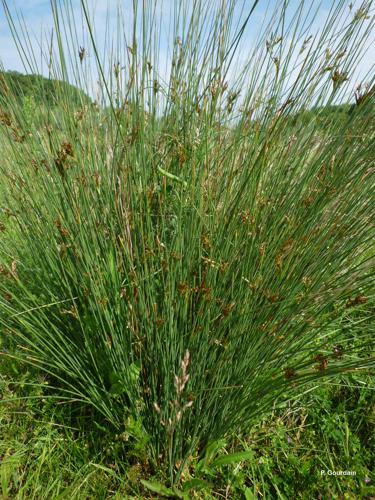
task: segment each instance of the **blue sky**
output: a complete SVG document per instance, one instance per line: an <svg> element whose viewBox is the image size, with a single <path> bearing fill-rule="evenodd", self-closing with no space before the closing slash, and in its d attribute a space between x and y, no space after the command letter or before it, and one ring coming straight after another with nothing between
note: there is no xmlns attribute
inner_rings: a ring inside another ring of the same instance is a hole
<svg viewBox="0 0 375 500"><path fill-rule="evenodd" d="M9 0L8 3L11 8L12 14L16 12L16 6L34 40L33 44L34 50L38 53L38 42L42 37L46 40L53 25L53 20L50 5L50 0ZM16 70L25 72L16 48L2 8L0 6L0 59L6 70ZM107 1L103 0L87 0L95 15L96 28L99 45L104 46L106 14L109 14L110 22L116 22L116 0ZM275 6L278 0L260 0L251 22L242 42L242 49L243 53L251 46L254 40L254 34L264 18L266 13ZM373 32L368 43L369 49L366 57L359 65L357 74L352 76L353 84L369 71L371 67L375 62L375 36ZM306 6L313 4L318 7L316 19L314 25L319 30L335 0L329 0L315 1L305 2ZM179 0L159 0L159 14L168 22L168 13L173 2ZM344 4L349 14L349 4L354 3L354 11L363 0L355 0L349 1L339 0ZM162 44L160 51L161 60L167 60L167 47ZM71 0L75 12L79 12L80 0ZM240 0L247 11L253 0ZM82 40L84 40L84 29L82 29L82 22L78 20L78 33L82 33ZM291 10L300 4L300 0L290 0ZM125 12L132 0L123 0L119 2L124 6ZM215 3L223 0L207 0ZM139 0L139 6L143 2ZM59 0L60 4L64 0Z"/></svg>

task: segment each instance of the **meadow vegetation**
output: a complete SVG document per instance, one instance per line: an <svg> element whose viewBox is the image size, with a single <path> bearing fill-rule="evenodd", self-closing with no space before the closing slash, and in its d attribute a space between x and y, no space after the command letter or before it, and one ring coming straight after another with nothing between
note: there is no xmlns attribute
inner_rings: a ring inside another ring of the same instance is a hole
<svg viewBox="0 0 375 500"><path fill-rule="evenodd" d="M2 71L0 83L0 329L0 425L0 479L3 498L146 498L153 495L182 498L354 498L373 495L374 441L373 342L374 320L374 74L350 93L349 80L374 29L373 1L349 10L345 2L335 0L324 25L313 38L314 12L302 2L279 1L244 62L238 58L242 36L252 21L257 2L181 0L170 5L168 40L171 58L166 69L159 60L165 14L154 2L134 2L131 20L120 13L116 29L106 31L106 46L117 47L102 57L88 3L82 0L80 13L86 27L86 47L75 30L77 13L71 2L52 1L55 31L43 54L49 77L28 77ZM19 28L4 1L8 22L22 55L33 51L28 32ZM356 470L356 477L323 479L320 469ZM94 74L102 82L99 98L88 98ZM34 58L27 57L26 70L35 75L42 73Z"/></svg>

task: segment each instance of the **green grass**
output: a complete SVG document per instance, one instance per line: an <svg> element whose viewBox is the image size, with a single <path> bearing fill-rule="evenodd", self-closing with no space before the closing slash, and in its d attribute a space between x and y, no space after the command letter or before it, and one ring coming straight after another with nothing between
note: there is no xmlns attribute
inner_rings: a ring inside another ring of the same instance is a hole
<svg viewBox="0 0 375 500"><path fill-rule="evenodd" d="M352 498L370 498L374 493L374 436L375 424L374 415L375 399L371 376L354 376L335 385L326 385L269 414L254 428L225 442L217 444L216 449L204 467L195 460L185 473L181 489L187 488L193 477L198 482L189 490L189 498L286 498ZM34 382L43 382L33 373L19 373L17 366L9 364L6 371L9 375L1 378L1 390L5 403L1 404L0 471L2 498L31 498L40 499L69 498L73 499L150 498L152 492L142 486L141 480L163 484L168 480L160 473L152 472L144 461L141 450L135 451L129 436L125 438L99 428L91 421L82 421L80 426L73 428L69 425L72 420L77 426L77 415L73 418L70 410L64 405L55 405L48 397L49 393ZM246 459L234 464L214 466L215 458L246 451L251 452ZM355 471L357 476L329 477L328 470L342 470ZM327 471L327 475L321 475L321 470Z"/></svg>
<svg viewBox="0 0 375 500"><path fill-rule="evenodd" d="M300 495L300 480L308 483L312 495L325 488L325 495L366 492L373 454L360 439L372 425L369 408L361 424L357 414L353 423L344 408L353 396L358 411L371 389L359 394L349 388L346 397L327 391L326 385L373 375L374 279L374 207L373 75L365 97L347 112L330 113L332 103L344 104L349 85L344 75L354 70L374 25L371 8L349 13L341 1L334 2L326 23L307 51L304 25L314 21L300 6L279 2L234 81L227 76L236 61L243 29L252 21L252 8L236 28L233 16L237 1L228 1L226 11L217 4L175 2L167 36L172 58L170 73L165 79L157 56L164 32L150 6L134 4L132 35L128 41L121 36L129 20L114 28L115 50L101 57L87 3L80 4L90 43L90 58L83 57L71 3L52 2L56 45L44 47L51 79L73 82L82 92L70 85L59 85L56 102L47 102L35 112L32 101L11 93L0 97L0 120L3 161L1 165L0 331L5 420L4 456L3 495L50 495L54 489L67 497L126 495L147 495L146 490L175 497L189 495L183 490L212 483L217 494L274 496ZM321 466L358 468L355 479L317 477ZM85 97L95 70L101 76L104 99L90 104ZM18 419L10 393L24 378L28 379L21 407L28 417ZM32 51L29 36L17 26L3 1L16 44ZM316 436L302 422L305 412L316 429ZM38 443L40 460L33 463L31 448ZM31 435L32 412L40 437ZM303 393L315 386L320 390L308 399ZM318 413L311 408L314 401L322 406ZM31 57L30 71L39 72ZM339 14L347 15L343 30ZM285 432L295 442L285 444ZM44 432L39 424L49 420Z"/></svg>

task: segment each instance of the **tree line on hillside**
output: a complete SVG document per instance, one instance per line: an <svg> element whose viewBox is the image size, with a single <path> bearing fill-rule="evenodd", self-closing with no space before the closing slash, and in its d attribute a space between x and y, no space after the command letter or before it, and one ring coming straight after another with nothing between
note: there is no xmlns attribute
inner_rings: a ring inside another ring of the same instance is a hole
<svg viewBox="0 0 375 500"><path fill-rule="evenodd" d="M83 91L65 82L44 77L40 75L33 74L29 75L22 74L16 71L9 71L5 72L0 72L0 99L12 95L21 101L25 98L32 98L38 104L58 105L59 96L69 94L69 99L72 105L80 106L83 104L90 104L91 100Z"/></svg>
<svg viewBox="0 0 375 500"><path fill-rule="evenodd" d="M16 71L0 71L0 100L5 99L10 95L13 95L23 103L28 99L32 99L36 104L58 105L61 95L69 94L69 103L74 107L80 107L86 104L92 104L92 100L80 89L68 83L61 81L47 78L40 75L32 74L25 75ZM355 103L347 103L335 105L329 105L322 107L317 107L302 110L288 117L287 121L289 125L294 126L298 124L304 126L318 119L318 125L322 128L333 126L338 123L346 122L355 112L358 107L367 106L372 116L375 108L373 104L375 92L375 86L370 89L357 88L355 95ZM111 111L108 107L107 112Z"/></svg>

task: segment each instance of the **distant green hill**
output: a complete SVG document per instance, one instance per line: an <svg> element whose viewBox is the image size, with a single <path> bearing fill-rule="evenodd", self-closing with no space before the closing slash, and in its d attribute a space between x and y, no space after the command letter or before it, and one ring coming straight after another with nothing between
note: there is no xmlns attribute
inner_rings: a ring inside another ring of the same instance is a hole
<svg viewBox="0 0 375 500"><path fill-rule="evenodd" d="M359 112L364 124L375 118L375 106L372 98L360 104L351 104L329 105L322 107L317 107L307 110L301 111L290 118L290 122L293 126L298 123L301 125L307 125L313 121L319 127L326 127L335 126L340 123L346 123L350 120L355 118Z"/></svg>
<svg viewBox="0 0 375 500"><path fill-rule="evenodd" d="M354 110L355 106L354 104L343 104L339 105L329 105L322 107L315 107L311 109L301 111L292 117L291 118L291 123L299 122L305 124L307 124L314 120L318 120L320 125L326 125L330 123L333 123L346 120Z"/></svg>
<svg viewBox="0 0 375 500"><path fill-rule="evenodd" d="M0 99L5 98L10 95L14 95L21 100L26 97L33 98L36 103L52 105L57 105L61 95L69 95L69 102L73 105L81 106L83 104L90 104L92 101L83 91L65 82L49 79L39 75L25 75L15 71L0 72Z"/></svg>

